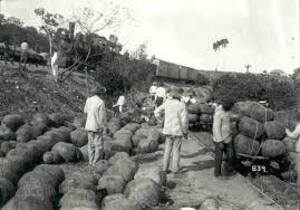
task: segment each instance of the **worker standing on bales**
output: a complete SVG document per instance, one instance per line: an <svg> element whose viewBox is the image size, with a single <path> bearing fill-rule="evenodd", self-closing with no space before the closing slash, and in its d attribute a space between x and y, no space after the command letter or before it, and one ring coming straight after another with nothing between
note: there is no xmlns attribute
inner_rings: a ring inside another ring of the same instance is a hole
<svg viewBox="0 0 300 210"><path fill-rule="evenodd" d="M188 89L184 94L183 99L184 103L188 105L191 104L196 104L197 102L197 100L195 96L196 96L194 91L192 90L194 89Z"/></svg>
<svg viewBox="0 0 300 210"><path fill-rule="evenodd" d="M296 139L297 141L295 145L295 150L297 154L296 163L296 168L295 166L297 173L297 191L299 199L300 197L300 121L296 126L293 132L286 128L286 132L287 136L293 139Z"/></svg>
<svg viewBox="0 0 300 210"><path fill-rule="evenodd" d="M164 101L166 97L166 90L163 83L161 82L160 81L158 88L156 90L156 97L155 101L156 107L158 107L163 104Z"/></svg>
<svg viewBox="0 0 300 210"><path fill-rule="evenodd" d="M232 140L233 139L232 120L236 117L230 111L235 102L229 97L228 97L223 99L221 105L217 106L213 119L213 139L215 146L215 169L214 173L215 177L219 177L221 175L221 171L223 152L225 152L227 157L226 171L226 175L230 175L230 173L234 173L233 170L234 158Z"/></svg>
<svg viewBox="0 0 300 210"><path fill-rule="evenodd" d="M123 109L126 102L125 96L121 95L122 96L119 96L116 104L114 105L113 106L114 109L118 109L119 114L120 113L123 113ZM116 114L116 111L115 112Z"/></svg>
<svg viewBox="0 0 300 210"><path fill-rule="evenodd" d="M157 84L158 83L154 81L152 84L152 86L151 86L149 91L152 101L155 101L156 97Z"/></svg>
<svg viewBox="0 0 300 210"><path fill-rule="evenodd" d="M23 71L27 70L26 69L26 67L28 56L29 45L27 41L28 40L24 40L21 44L21 52L19 64L19 68L20 72Z"/></svg>
<svg viewBox="0 0 300 210"><path fill-rule="evenodd" d="M88 148L89 164L93 166L95 165L97 161L104 158L104 154L103 135L106 128L107 123L106 114L106 110L104 102L101 98L106 93L106 89L104 87L100 87L96 86L91 91L93 95L87 99L84 109L84 113L87 113L87 118L85 128L88 133Z"/></svg>
<svg viewBox="0 0 300 210"><path fill-rule="evenodd" d="M158 119L164 111L164 121L163 134L166 135L166 142L163 161L163 170L167 172L171 161L171 172L178 173L180 169L180 154L183 138L187 139L188 129L188 123L187 112L185 106L185 104L181 101L181 97L180 92L178 88L173 88L171 93L173 98L168 100L156 109L154 113ZM172 159L170 162L170 157L172 154Z"/></svg>

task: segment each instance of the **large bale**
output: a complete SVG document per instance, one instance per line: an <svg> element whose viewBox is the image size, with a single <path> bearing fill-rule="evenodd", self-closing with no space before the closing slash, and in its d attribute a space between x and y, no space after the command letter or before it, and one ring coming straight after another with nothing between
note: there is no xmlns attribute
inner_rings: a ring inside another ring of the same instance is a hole
<svg viewBox="0 0 300 210"><path fill-rule="evenodd" d="M208 199L207 199L203 201L199 210L217 210L219 209L219 205L217 201L218 200L212 199L214 198L210 198Z"/></svg>
<svg viewBox="0 0 300 210"><path fill-rule="evenodd" d="M59 127L65 125L66 120L67 122L67 117L62 113L53 113L49 115L48 116L51 121L51 124L55 127Z"/></svg>
<svg viewBox="0 0 300 210"><path fill-rule="evenodd" d="M140 141L139 142L137 146L137 150L136 148L137 153L150 153L154 152L158 150L159 146L158 140L154 140L149 138L145 139L144 139Z"/></svg>
<svg viewBox="0 0 300 210"><path fill-rule="evenodd" d="M187 109L189 113L198 115L201 114L201 104L191 104L189 105L188 105Z"/></svg>
<svg viewBox="0 0 300 210"><path fill-rule="evenodd" d="M264 128L266 132L266 134L269 139L273 139L282 140L286 135L284 126L281 123L277 121L269 121L265 123L264 124Z"/></svg>
<svg viewBox="0 0 300 210"><path fill-rule="evenodd" d="M160 193L160 188L158 184L152 180L150 179L136 179L128 183L124 191L125 196L129 199L137 202L144 208L146 208L150 206L155 206L159 203Z"/></svg>
<svg viewBox="0 0 300 210"><path fill-rule="evenodd" d="M92 174L88 174L83 172L74 172L71 176L67 177L61 184L59 187L59 192L63 194L66 194L67 192L76 190L81 189L96 191L96 186L98 181L96 176Z"/></svg>
<svg viewBox="0 0 300 210"><path fill-rule="evenodd" d="M129 157L128 153L122 152L118 152L112 156L108 161L108 163L112 165L116 163L118 161L124 159L130 159L130 155Z"/></svg>
<svg viewBox="0 0 300 210"><path fill-rule="evenodd" d="M56 165L52 165L42 164L35 167L34 171L44 171L48 173L53 177L55 178L56 182L55 184L57 185L62 182L65 178L65 176L64 172L61 167L60 167Z"/></svg>
<svg viewBox="0 0 300 210"><path fill-rule="evenodd" d="M72 190L66 193L59 202L59 206L61 206L61 209L70 210L75 208L82 209L86 208L95 210L98 209L99 200L95 192L91 190L81 189L75 189L77 190Z"/></svg>
<svg viewBox="0 0 300 210"><path fill-rule="evenodd" d="M193 88L193 90L195 93L197 97L201 99L201 101L205 102L205 103L210 101L212 98L212 92L213 92L211 87L207 86L201 86L203 87L199 87Z"/></svg>
<svg viewBox="0 0 300 210"><path fill-rule="evenodd" d="M132 137L132 142L134 146L137 146L139 142L140 141L147 138L152 129L151 129L147 127L143 127L139 129L138 129Z"/></svg>
<svg viewBox="0 0 300 210"><path fill-rule="evenodd" d="M3 142L1 145L1 151L5 154L9 153L8 152L16 147L17 143L16 141L5 141L7 142Z"/></svg>
<svg viewBox="0 0 300 210"><path fill-rule="evenodd" d="M111 142L112 146L111 145L111 150L115 152L123 152L130 153L132 149L132 144L130 138L127 138L125 135L124 138L118 138L118 139Z"/></svg>
<svg viewBox="0 0 300 210"><path fill-rule="evenodd" d="M52 151L56 152L62 156L66 163L67 162L75 162L79 160L80 158L80 151L77 147L72 144L63 142L59 142L52 147Z"/></svg>
<svg viewBox="0 0 300 210"><path fill-rule="evenodd" d="M287 137L282 140L282 141L285 145L287 149L287 152L296 152L296 142L298 142L294 139Z"/></svg>
<svg viewBox="0 0 300 210"><path fill-rule="evenodd" d="M13 184L7 179L0 177L0 207L4 205L14 194L16 189L15 188Z"/></svg>
<svg viewBox="0 0 300 210"><path fill-rule="evenodd" d="M212 123L213 121L213 116L210 114L201 114L199 117L200 122L208 123Z"/></svg>
<svg viewBox="0 0 300 210"><path fill-rule="evenodd" d="M0 140L8 141L9 140L16 140L16 136L14 132L10 129L5 126L1 125L3 126L0 126Z"/></svg>
<svg viewBox="0 0 300 210"><path fill-rule="evenodd" d="M25 197L20 197L16 198L16 197L9 201L2 209L3 210L54 210L53 204L50 200L46 199L42 199L38 197L32 196L30 196Z"/></svg>
<svg viewBox="0 0 300 210"><path fill-rule="evenodd" d="M122 176L118 175L105 175L101 177L98 183L97 189L100 190L105 190L107 193L109 195L117 193L122 193L123 190L126 184L126 183Z"/></svg>
<svg viewBox="0 0 300 210"><path fill-rule="evenodd" d="M46 164L56 164L63 163L64 161L63 157L57 152L53 151L48 152L44 153L43 158L43 162Z"/></svg>
<svg viewBox="0 0 300 210"><path fill-rule="evenodd" d="M260 143L257 141L253 139L247 137L243 135L239 134L234 139L234 148L237 153L241 153L245 154L254 155L258 154L260 149Z"/></svg>
<svg viewBox="0 0 300 210"><path fill-rule="evenodd" d="M154 181L160 186L165 185L167 179L166 174L164 171L163 172L159 166L152 166L150 167L146 166L142 166L141 168L140 166L134 177L134 179L141 179L148 178Z"/></svg>
<svg viewBox="0 0 300 210"><path fill-rule="evenodd" d="M9 114L11 115L6 115L2 120L2 125L6 125L5 126L13 131L16 131L20 126L24 124L25 120L24 119L21 115L17 114Z"/></svg>
<svg viewBox="0 0 300 210"><path fill-rule="evenodd" d="M234 105L233 110L236 113L242 116L247 116L256 120L262 123L273 120L274 118L274 114L272 110L264 107L264 106L258 103L251 101L245 101L243 102L238 102Z"/></svg>
<svg viewBox="0 0 300 210"><path fill-rule="evenodd" d="M17 170L20 172L25 171L32 167L40 161L40 158L37 153L35 153L33 149L25 148L21 148L23 149L14 149L10 151L6 154L6 159L11 162L13 162L18 165L19 169Z"/></svg>
<svg viewBox="0 0 300 210"><path fill-rule="evenodd" d="M54 176L50 173L44 170L35 170L31 171L22 176L18 183L18 187L24 186L28 184L34 184L38 185L40 183L54 187L59 184L59 180Z"/></svg>
<svg viewBox="0 0 300 210"><path fill-rule="evenodd" d="M111 165L108 161L104 160L99 160L101 161L98 161L95 165L93 169L95 173L102 176L104 173Z"/></svg>
<svg viewBox="0 0 300 210"><path fill-rule="evenodd" d="M287 152L287 149L284 143L281 141L269 139L266 139L262 144L262 149L261 147L262 155L265 156L274 158L284 154Z"/></svg>
<svg viewBox="0 0 300 210"><path fill-rule="evenodd" d="M80 147L81 147L87 144L88 142L88 134L86 130L82 128L79 128L69 134L71 135L71 141L75 146Z"/></svg>
<svg viewBox="0 0 300 210"><path fill-rule="evenodd" d="M31 130L32 134L32 139L36 139L39 135L40 136L49 129L45 124L32 124L32 132Z"/></svg>
<svg viewBox="0 0 300 210"><path fill-rule="evenodd" d="M10 181L14 184L16 184L18 181L20 177L19 170L20 172L19 165L14 163L14 162L9 161L5 158L2 158L0 164L0 177L4 178Z"/></svg>
<svg viewBox="0 0 300 210"><path fill-rule="evenodd" d="M286 171L281 173L280 175L282 179L289 182L294 182L294 184L297 180L297 171L293 169L292 169L288 171Z"/></svg>
<svg viewBox="0 0 300 210"><path fill-rule="evenodd" d="M32 138L33 140L33 129L29 124L25 124L23 125L19 128L18 129L16 132L16 136L17 136L16 138L18 142L27 142L31 140Z"/></svg>
<svg viewBox="0 0 300 210"><path fill-rule="evenodd" d="M197 114L193 114L189 113L188 116L189 123L193 123L197 122L199 117L198 116Z"/></svg>
<svg viewBox="0 0 300 210"><path fill-rule="evenodd" d="M201 114L207 114L212 115L214 112L215 108L212 106L208 104L200 104L200 110Z"/></svg>
<svg viewBox="0 0 300 210"><path fill-rule="evenodd" d="M43 183L39 181L30 181L20 186L17 191L15 195L16 198L25 198L33 196L36 198L44 199L48 199L52 201L54 201L57 195L54 187L48 184Z"/></svg>
<svg viewBox="0 0 300 210"><path fill-rule="evenodd" d="M115 199L109 202L105 202L107 203L102 207L102 210L115 210L119 209L126 210L143 210L143 208L138 203L131 200L130 200L123 198L119 198L121 199Z"/></svg>
<svg viewBox="0 0 300 210"><path fill-rule="evenodd" d="M239 132L244 135L250 138L256 139L260 139L264 134L264 128L263 124L251 118L247 117L243 117L240 121L238 125Z"/></svg>
<svg viewBox="0 0 300 210"><path fill-rule="evenodd" d="M107 127L110 133L113 134L118 130L121 128L121 122L120 118L119 118L113 117L115 118L110 118L112 119L108 122Z"/></svg>
<svg viewBox="0 0 300 210"><path fill-rule="evenodd" d="M107 206L110 202L120 199L125 199L125 195L121 193L115 193L117 194L108 195L104 197L101 203L101 205L102 209Z"/></svg>
<svg viewBox="0 0 300 210"><path fill-rule="evenodd" d="M76 117L75 117L73 121L73 125L77 128L84 128L85 126L86 120L86 116L78 116Z"/></svg>
<svg viewBox="0 0 300 210"><path fill-rule="evenodd" d="M31 124L34 125L42 124L47 126L51 126L51 121L48 116L47 114L43 113L37 113L33 115L32 119Z"/></svg>
<svg viewBox="0 0 300 210"><path fill-rule="evenodd" d="M107 175L119 175L127 182L133 179L134 176L138 168L138 164L130 159L124 158L126 159L120 159L115 162L104 174Z"/></svg>
<svg viewBox="0 0 300 210"><path fill-rule="evenodd" d="M122 128L128 130L129 130L133 133L141 127L140 124L136 123L129 123Z"/></svg>

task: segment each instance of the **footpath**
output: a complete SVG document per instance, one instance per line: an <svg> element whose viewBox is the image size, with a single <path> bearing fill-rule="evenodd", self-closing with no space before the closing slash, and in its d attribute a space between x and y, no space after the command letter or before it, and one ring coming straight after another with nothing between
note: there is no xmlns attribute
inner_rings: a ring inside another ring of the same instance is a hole
<svg viewBox="0 0 300 210"><path fill-rule="evenodd" d="M239 174L233 176L225 180L215 178L213 174L214 164L211 150L201 144L201 139L193 137L183 143L181 165L183 168L183 172L177 175L169 174L167 178L168 182L168 188L167 193L168 199L172 202L163 209L174 210L178 210L183 207L188 207L201 210L208 209L217 209L215 208L210 208L217 204L219 210L280 210L284 209L268 197L260 192L245 178ZM157 165L162 166L163 146L157 154L158 158L149 162L143 163L143 165ZM205 208L202 203L204 202L210 206Z"/></svg>

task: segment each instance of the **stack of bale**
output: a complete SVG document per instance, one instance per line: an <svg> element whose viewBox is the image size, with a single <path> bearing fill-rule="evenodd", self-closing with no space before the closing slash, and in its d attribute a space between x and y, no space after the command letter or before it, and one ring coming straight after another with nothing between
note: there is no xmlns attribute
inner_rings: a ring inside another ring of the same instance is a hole
<svg viewBox="0 0 300 210"><path fill-rule="evenodd" d="M57 187L64 178L64 172L58 166L40 165L32 171L26 174L19 180L18 184L18 188L15 195L2 209L5 210L39 210L44 209L50 210L54 209L56 199L58 195L56 191Z"/></svg>
<svg viewBox="0 0 300 210"><path fill-rule="evenodd" d="M195 124L199 123L204 125L208 125L212 124L213 120L213 116L215 108L213 106L206 103L195 103L197 104L192 104L188 105L188 113L189 123L191 124Z"/></svg>
<svg viewBox="0 0 300 210"><path fill-rule="evenodd" d="M256 156L260 155L271 159L271 167L277 170L285 170L280 167L282 161L282 157L287 153L287 149L286 145L283 140L286 136L284 126L279 122L274 120L274 114L272 110L265 107L255 102L249 101L239 102L234 105L233 112L239 115L240 119L238 125L238 133L234 139L234 148L237 153L248 154L246 155Z"/></svg>

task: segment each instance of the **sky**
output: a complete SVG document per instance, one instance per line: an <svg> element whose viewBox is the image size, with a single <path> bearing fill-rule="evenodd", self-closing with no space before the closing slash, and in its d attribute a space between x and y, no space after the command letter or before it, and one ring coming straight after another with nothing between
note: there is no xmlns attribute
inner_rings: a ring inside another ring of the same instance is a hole
<svg viewBox="0 0 300 210"><path fill-rule="evenodd" d="M300 38L299 0L186 0L114 0L113 3L128 7L131 15L135 18L135 22L126 22L120 27L112 31L104 31L103 34L116 33L124 47L130 51L135 50L139 44L146 43L148 47L147 51L149 55L154 55L158 58L179 64L199 69L214 70L217 66L218 70L245 72L245 64L251 64L250 72L260 73L264 70L282 69L289 74L296 68L300 66L299 56ZM109 0L2 0L1 9L6 16L17 16L27 25L39 26L40 22L33 12L35 8L42 7L51 12L61 13L66 17L70 17L83 7L89 7L105 13ZM216 52L212 48L213 41L226 38L230 41L227 47Z"/></svg>

